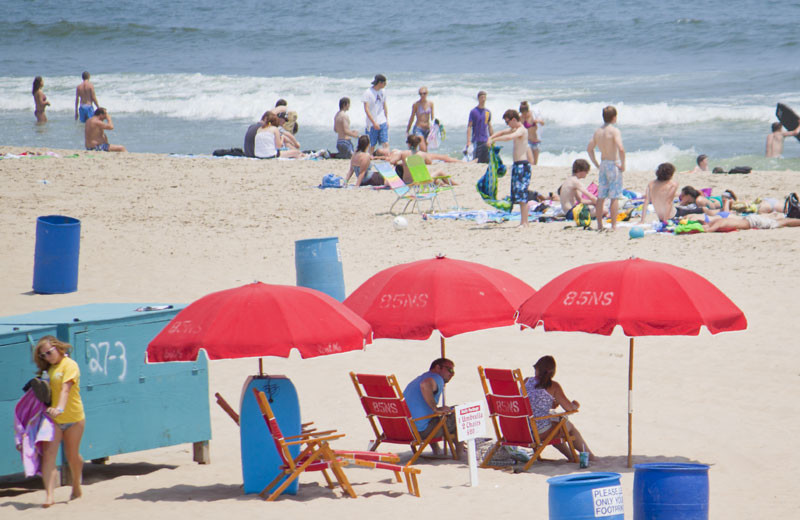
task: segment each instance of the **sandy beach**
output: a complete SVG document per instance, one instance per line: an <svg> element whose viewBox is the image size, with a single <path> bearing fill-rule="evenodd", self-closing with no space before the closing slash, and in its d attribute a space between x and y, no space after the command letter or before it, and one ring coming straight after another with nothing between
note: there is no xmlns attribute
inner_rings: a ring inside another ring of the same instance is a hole
<svg viewBox="0 0 800 520"><path fill-rule="evenodd" d="M52 150L64 157L0 159L0 271L0 316L99 302L190 302L208 293L253 282L295 285L294 241L335 235L340 241L347 294L384 267L444 254L506 270L537 289L564 270L587 263L636 257L672 263L697 272L715 284L743 310L750 324L746 332L692 337L650 337L638 339L635 362L634 463L665 461L709 463L711 518L794 518L800 513L794 470L800 459L792 441L800 436L800 420L795 412L800 382L796 359L796 295L800 293L800 277L796 275L800 228L682 236L654 235L631 241L625 228L604 235L548 222L518 230L517 223L483 224L460 220L423 220L419 214L408 215L408 229L395 231L388 210L396 196L389 190L315 188L327 172L345 176L348 162L186 158L161 155ZM547 517L548 478L579 471L551 447L527 474L481 469L479 487L470 487L466 462L421 460L421 499L411 496L385 472L348 469L358 498L353 501L325 488L320 473L302 475L299 493L271 503L243 494L238 427L212 402L215 391L237 404L244 379L257 371L256 359L210 362L212 440L210 465L195 464L188 444L112 457L107 466L86 465L84 499L66 504L70 488L58 488L55 508L40 510L44 495L40 480L0 484L0 517L64 514L86 518L211 518L267 514L271 517L386 518L441 516L456 512L466 518ZM632 519L633 470L626 467L628 340L619 330L609 337L507 327L449 338L448 355L456 364L456 375L446 389L449 404L482 399L476 367L521 368L527 377L538 357L551 353L559 363L556 378L582 409L573 419L599 458L588 470L621 472L626 514ZM363 351L311 359L264 358L266 372L290 376L299 393L303 419L347 434L336 447L364 450L372 435L347 373L351 371L395 374L403 385L425 370L440 350L436 334L428 341L377 340ZM58 296L31 293L36 217L58 213L82 220L78 292ZM679 186L734 190L740 199L783 198L798 188L799 171L755 171L748 175L675 174ZM473 186L486 167L476 164L446 164L441 168L456 178L459 203L466 209L487 209ZM569 172L566 167L535 167L530 188L553 192ZM642 192L653 171L625 172L625 186ZM30 148L0 147L2 153L19 153ZM508 194L509 178L501 179L499 194ZM397 445L391 448L407 459L411 451ZM598 179L594 168L585 182Z"/></svg>

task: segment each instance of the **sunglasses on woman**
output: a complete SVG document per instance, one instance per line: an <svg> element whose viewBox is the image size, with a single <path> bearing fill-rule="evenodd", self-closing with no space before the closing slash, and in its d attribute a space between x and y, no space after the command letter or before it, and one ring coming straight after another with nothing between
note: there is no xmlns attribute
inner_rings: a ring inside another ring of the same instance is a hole
<svg viewBox="0 0 800 520"><path fill-rule="evenodd" d="M39 354L40 359L44 359L48 357L52 352L56 350L56 347L52 346L52 347L44 352Z"/></svg>

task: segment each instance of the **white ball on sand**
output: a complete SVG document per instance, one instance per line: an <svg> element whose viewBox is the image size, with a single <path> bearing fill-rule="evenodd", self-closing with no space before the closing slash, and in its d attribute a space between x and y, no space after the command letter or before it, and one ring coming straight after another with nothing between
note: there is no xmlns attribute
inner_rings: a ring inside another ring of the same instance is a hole
<svg viewBox="0 0 800 520"><path fill-rule="evenodd" d="M398 230L402 230L407 228L408 226L408 222L406 218L402 216L396 216L393 221L393 225L394 229Z"/></svg>

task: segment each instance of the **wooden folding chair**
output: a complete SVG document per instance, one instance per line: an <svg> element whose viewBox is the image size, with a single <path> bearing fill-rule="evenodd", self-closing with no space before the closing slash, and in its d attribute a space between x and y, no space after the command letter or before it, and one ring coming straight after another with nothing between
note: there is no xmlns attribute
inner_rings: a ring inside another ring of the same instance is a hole
<svg viewBox="0 0 800 520"><path fill-rule="evenodd" d="M489 412L497 440L482 462L481 467L493 467L488 464L498 449L505 446L529 448L533 450L533 455L523 468L527 470L537 460L546 446L559 444L566 439L574 462L578 462L577 453L567 427L567 416L578 411L565 412L539 417L532 416L530 403L520 370L492 369L479 366L478 370L486 399ZM536 425L536 420L559 418L542 438Z"/></svg>
<svg viewBox="0 0 800 520"><path fill-rule="evenodd" d="M389 443L409 445L413 455L406 465L408 467L414 464L427 446L434 442L444 441L450 449L454 459L457 459L455 443L445 424L446 416L438 413L417 418L413 418L395 376L360 374L351 372L350 376L376 438L370 447L372 452L382 443ZM415 422L424 419L429 419L437 423L427 438L422 438Z"/></svg>
<svg viewBox="0 0 800 520"><path fill-rule="evenodd" d="M392 470L398 482L402 482L401 472L405 474L409 493L420 497L417 476L421 470L397 465L399 457L394 454L339 450L333 450L328 442L346 436L333 430L319 431L306 431L300 435L284 438L264 392L253 389L254 394L282 461L281 473L259 493L263 498L283 477L287 479L265 499L269 501L275 500L303 471L321 471L329 488L334 489L335 485L326 470L332 472L338 483L349 496L355 498L356 494L349 482L342 468L349 464L375 469ZM292 457L288 447L292 445L306 445L296 457ZM305 423L306 428L313 423Z"/></svg>

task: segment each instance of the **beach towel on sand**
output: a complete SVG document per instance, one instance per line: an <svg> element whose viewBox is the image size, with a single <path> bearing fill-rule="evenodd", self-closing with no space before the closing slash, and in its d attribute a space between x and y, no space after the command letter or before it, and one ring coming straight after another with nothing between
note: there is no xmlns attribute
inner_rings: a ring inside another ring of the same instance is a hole
<svg viewBox="0 0 800 520"><path fill-rule="evenodd" d="M497 189L498 179L502 177L506 174L507 170L499 156L500 147L495 145L490 148L490 158L489 165L485 173L479 180L476 185L477 190L484 201L491 206L501 211L510 212L512 207L510 196L500 200L497 199Z"/></svg>

